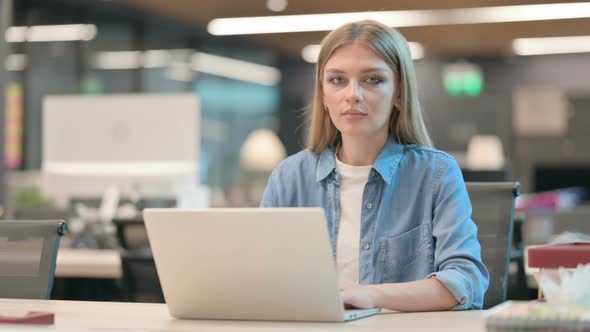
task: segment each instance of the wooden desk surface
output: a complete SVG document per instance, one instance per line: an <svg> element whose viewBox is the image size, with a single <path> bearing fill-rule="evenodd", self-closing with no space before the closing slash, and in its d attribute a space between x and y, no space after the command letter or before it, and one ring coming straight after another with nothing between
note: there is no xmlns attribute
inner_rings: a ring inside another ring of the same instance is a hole
<svg viewBox="0 0 590 332"><path fill-rule="evenodd" d="M344 329L348 331L454 331L467 331L472 332L485 331L483 311L408 313L384 312L374 316L347 323L280 322L237 321L178 320L170 317L165 304L126 303L114 302L91 302L32 300L0 299L0 314L21 314L27 311L52 311L55 315L55 325L51 327L44 327L33 330L60 330L64 331L98 329L132 329L136 332L145 330L166 331L277 331L340 331ZM0 331L7 328L0 324Z"/></svg>
<svg viewBox="0 0 590 332"><path fill-rule="evenodd" d="M55 277L62 277L91 278L99 278L118 279L122 277L122 270L120 253L116 250L82 249L76 249L60 248L57 255Z"/></svg>

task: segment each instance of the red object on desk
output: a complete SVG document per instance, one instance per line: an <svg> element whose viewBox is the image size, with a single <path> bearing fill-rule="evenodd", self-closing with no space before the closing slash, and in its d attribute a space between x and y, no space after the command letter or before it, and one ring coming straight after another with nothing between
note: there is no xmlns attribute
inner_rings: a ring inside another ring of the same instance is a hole
<svg viewBox="0 0 590 332"><path fill-rule="evenodd" d="M5 316L0 313L0 323L13 324L25 324L46 325L50 325L54 324L54 313L50 312L36 312L30 311L32 312L28 312L23 316Z"/></svg>
<svg viewBox="0 0 590 332"><path fill-rule="evenodd" d="M590 243L570 243L568 244L563 244L538 246L527 249L528 257L528 266L532 268L557 268L561 267L570 268L575 268L579 264L586 264L590 263Z"/></svg>

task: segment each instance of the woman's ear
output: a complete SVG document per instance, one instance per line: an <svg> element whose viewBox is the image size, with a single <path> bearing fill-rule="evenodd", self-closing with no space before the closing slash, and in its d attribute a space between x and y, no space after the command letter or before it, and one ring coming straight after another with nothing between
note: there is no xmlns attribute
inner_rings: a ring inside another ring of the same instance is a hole
<svg viewBox="0 0 590 332"><path fill-rule="evenodd" d="M401 105L401 99L397 94L394 96L392 104L393 104L392 109L400 109Z"/></svg>

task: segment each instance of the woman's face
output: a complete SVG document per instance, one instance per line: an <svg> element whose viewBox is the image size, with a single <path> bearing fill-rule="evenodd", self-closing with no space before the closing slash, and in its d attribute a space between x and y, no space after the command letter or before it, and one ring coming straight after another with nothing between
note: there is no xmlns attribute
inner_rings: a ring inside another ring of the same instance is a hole
<svg viewBox="0 0 590 332"><path fill-rule="evenodd" d="M393 71L382 58L361 43L354 43L338 48L327 61L323 71L323 97L324 105L328 108L331 119L337 129L345 136L372 136L382 134L387 135L390 116L393 108L396 88L396 79Z"/></svg>

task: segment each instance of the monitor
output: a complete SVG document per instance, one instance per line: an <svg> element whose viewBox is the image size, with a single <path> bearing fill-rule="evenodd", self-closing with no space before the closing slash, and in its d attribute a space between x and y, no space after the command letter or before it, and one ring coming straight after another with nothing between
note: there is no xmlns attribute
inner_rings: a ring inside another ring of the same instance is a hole
<svg viewBox="0 0 590 332"><path fill-rule="evenodd" d="M47 96L43 103L42 186L43 192L61 204L73 197L101 197L107 189L116 186L122 190L131 189L145 197L165 197L174 196L181 191L197 187L200 134L199 100L195 94L123 94L96 96Z"/></svg>
<svg viewBox="0 0 590 332"><path fill-rule="evenodd" d="M590 200L590 164L563 164L557 165L545 164L535 165L534 172L534 186L533 190L536 192L541 192L567 188L576 187L581 188L585 194L581 197L586 201Z"/></svg>

